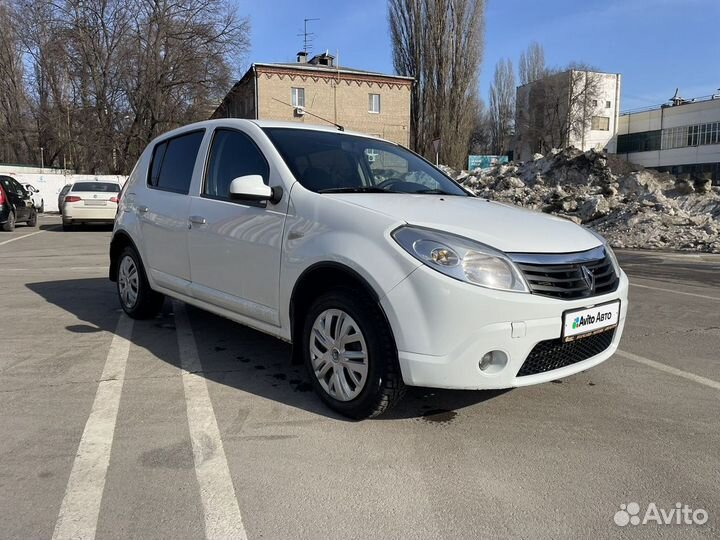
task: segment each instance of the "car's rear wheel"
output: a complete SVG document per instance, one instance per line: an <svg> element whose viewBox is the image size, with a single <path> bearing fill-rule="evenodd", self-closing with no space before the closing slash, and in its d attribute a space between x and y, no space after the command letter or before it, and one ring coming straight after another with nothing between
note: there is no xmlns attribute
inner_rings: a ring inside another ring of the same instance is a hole
<svg viewBox="0 0 720 540"><path fill-rule="evenodd" d="M338 289L321 295L310 307L305 320L302 344L306 368L315 390L326 404L341 414L356 419L362 419L378 416L396 404L404 396L405 387L400 373L394 339L378 305L366 297L345 289Z"/></svg>
<svg viewBox="0 0 720 540"><path fill-rule="evenodd" d="M2 229L6 232L11 232L15 230L15 216L14 212L10 211L8 215L7 221L2 225Z"/></svg>
<svg viewBox="0 0 720 540"><path fill-rule="evenodd" d="M31 216L29 220L27 222L27 226L32 227L36 227L37 225L37 212L33 211Z"/></svg>
<svg viewBox="0 0 720 540"><path fill-rule="evenodd" d="M153 317L161 310L164 300L164 295L153 291L150 287L139 256L133 247L127 245L121 254L119 259L116 280L119 299L123 310L131 317L135 319L144 319Z"/></svg>

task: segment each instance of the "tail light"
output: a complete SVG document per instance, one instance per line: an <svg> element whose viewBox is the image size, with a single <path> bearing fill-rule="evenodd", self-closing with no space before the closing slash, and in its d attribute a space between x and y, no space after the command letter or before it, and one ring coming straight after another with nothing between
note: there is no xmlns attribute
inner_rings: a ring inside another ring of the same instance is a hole
<svg viewBox="0 0 720 540"><path fill-rule="evenodd" d="M78 202L82 200L81 197L77 196L66 196L65 198L65 202L67 203Z"/></svg>
<svg viewBox="0 0 720 540"><path fill-rule="evenodd" d="M119 203L119 198L114 196L110 198L109 201L115 203Z"/></svg>
<svg viewBox="0 0 720 540"><path fill-rule="evenodd" d="M5 195L4 191L2 187L0 187L0 205L4 204L6 202Z"/></svg>

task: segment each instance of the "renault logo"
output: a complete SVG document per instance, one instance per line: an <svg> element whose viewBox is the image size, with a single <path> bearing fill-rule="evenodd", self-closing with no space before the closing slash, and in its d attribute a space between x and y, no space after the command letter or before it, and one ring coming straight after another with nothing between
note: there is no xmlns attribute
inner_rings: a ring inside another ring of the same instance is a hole
<svg viewBox="0 0 720 540"><path fill-rule="evenodd" d="M595 287L595 277L592 271L585 266L582 266L581 269L583 279L587 286L590 291L594 291Z"/></svg>

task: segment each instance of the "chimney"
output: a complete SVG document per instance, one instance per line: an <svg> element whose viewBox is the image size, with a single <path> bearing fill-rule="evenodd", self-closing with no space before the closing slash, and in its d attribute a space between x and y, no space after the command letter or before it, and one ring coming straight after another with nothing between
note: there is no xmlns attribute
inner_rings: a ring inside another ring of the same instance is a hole
<svg viewBox="0 0 720 540"><path fill-rule="evenodd" d="M308 53L305 51L301 51L297 53L297 62L300 63L307 63L308 57Z"/></svg>
<svg viewBox="0 0 720 540"><path fill-rule="evenodd" d="M308 62L315 65L320 65L328 67L334 67L335 57L327 51L315 56Z"/></svg>

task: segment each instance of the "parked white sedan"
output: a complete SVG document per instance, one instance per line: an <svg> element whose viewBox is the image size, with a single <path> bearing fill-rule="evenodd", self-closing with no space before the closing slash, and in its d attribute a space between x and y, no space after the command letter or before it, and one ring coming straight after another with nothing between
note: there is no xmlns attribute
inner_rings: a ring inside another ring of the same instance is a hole
<svg viewBox="0 0 720 540"><path fill-rule="evenodd" d="M118 205L121 187L119 183L105 181L99 182L95 181L75 182L65 196L62 207L63 230L67 230L75 224L100 223L110 223L114 221Z"/></svg>

